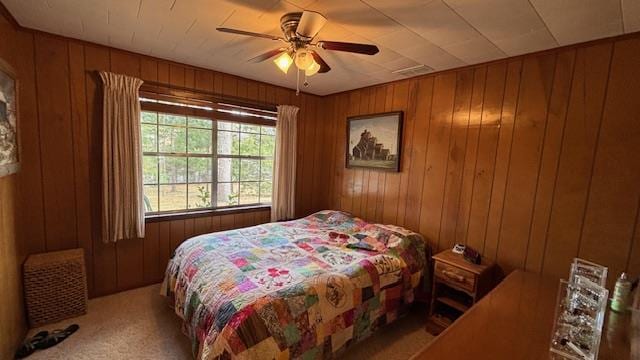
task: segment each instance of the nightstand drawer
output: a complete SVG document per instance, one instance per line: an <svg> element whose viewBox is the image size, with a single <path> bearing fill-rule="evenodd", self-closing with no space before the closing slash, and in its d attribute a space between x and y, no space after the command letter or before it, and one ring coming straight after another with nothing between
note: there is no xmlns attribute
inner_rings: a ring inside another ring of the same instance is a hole
<svg viewBox="0 0 640 360"><path fill-rule="evenodd" d="M436 261L435 268L435 276L442 281L451 285L451 286L460 288L471 292L475 292L475 286L477 277L474 273Z"/></svg>

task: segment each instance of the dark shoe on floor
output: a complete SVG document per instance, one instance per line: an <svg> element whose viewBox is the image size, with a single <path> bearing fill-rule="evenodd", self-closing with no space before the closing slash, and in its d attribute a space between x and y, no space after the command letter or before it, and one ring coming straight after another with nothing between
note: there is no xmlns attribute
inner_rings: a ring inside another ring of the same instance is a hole
<svg viewBox="0 0 640 360"><path fill-rule="evenodd" d="M49 348L54 346L58 344L63 341L79 329L79 325L73 324L62 330L58 329L51 332L45 339L41 341L36 344L36 348L40 350Z"/></svg>
<svg viewBox="0 0 640 360"><path fill-rule="evenodd" d="M41 331L32 337L26 340L25 341L18 350L15 355L15 359L20 359L25 358L31 355L49 335L49 331Z"/></svg>

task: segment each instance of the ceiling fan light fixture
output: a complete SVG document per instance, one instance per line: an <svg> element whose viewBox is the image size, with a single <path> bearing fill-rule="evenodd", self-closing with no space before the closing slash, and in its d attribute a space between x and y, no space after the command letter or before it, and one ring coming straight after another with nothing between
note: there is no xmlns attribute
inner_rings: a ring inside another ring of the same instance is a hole
<svg viewBox="0 0 640 360"><path fill-rule="evenodd" d="M280 55L273 61L278 68L285 74L287 74L289 68L293 62L292 58L288 52L284 52Z"/></svg>
<svg viewBox="0 0 640 360"><path fill-rule="evenodd" d="M286 75L291 65L296 64L298 78L302 70L305 76L311 76L317 73L327 73L332 69L313 48L318 48L331 51L338 51L357 54L374 55L379 52L378 46L369 44L355 43L324 40L313 42L327 21L326 17L317 12L306 10L300 12L292 12L284 14L280 19L280 28L282 32L282 36L254 32L229 28L215 28L220 32L278 41L287 44L249 59L250 63L259 63L274 58L274 64Z"/></svg>
<svg viewBox="0 0 640 360"><path fill-rule="evenodd" d="M305 75L309 77L314 75L320 70L320 66L314 59L312 63L305 71Z"/></svg>
<svg viewBox="0 0 640 360"><path fill-rule="evenodd" d="M308 51L303 49L298 51L297 51L295 55L295 63L299 70L306 70L313 64L314 60L312 54Z"/></svg>

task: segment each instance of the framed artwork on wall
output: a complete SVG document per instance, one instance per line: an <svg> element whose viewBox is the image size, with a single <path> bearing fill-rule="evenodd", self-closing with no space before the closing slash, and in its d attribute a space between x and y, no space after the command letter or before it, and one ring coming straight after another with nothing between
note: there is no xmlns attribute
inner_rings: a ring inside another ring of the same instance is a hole
<svg viewBox="0 0 640 360"><path fill-rule="evenodd" d="M12 68L4 61L0 58L0 177L16 173L19 169L18 123L18 108L17 104L18 98L18 82Z"/></svg>
<svg viewBox="0 0 640 360"><path fill-rule="evenodd" d="M365 168L385 171L400 172L400 158L402 135L403 112L392 112L351 117L347 117L346 160L346 168Z"/></svg>

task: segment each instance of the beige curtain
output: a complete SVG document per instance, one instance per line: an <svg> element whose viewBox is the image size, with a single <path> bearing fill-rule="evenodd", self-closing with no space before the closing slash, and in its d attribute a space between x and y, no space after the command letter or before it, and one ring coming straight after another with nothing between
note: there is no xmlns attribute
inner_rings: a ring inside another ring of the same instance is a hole
<svg viewBox="0 0 640 360"><path fill-rule="evenodd" d="M278 111L276 129L276 142L274 172L273 191L271 213L271 220L276 221L293 219L295 215L295 197L297 138L297 115L299 110L296 106L281 105L277 107Z"/></svg>
<svg viewBox="0 0 640 360"><path fill-rule="evenodd" d="M102 227L104 242L115 242L122 239L139 238L144 237L144 211L142 173L142 154L140 134L140 107L138 91L143 81L133 77L105 72L99 72L104 84L103 111L103 151L102 198L103 202Z"/></svg>

